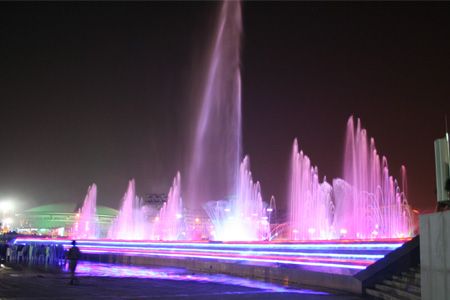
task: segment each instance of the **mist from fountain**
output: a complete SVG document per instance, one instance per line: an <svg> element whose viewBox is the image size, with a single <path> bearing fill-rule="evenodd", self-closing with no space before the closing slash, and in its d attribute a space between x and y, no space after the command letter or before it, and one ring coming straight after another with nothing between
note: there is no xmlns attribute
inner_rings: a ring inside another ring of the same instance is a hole
<svg viewBox="0 0 450 300"><path fill-rule="evenodd" d="M112 239L129 240L136 240L151 239L151 225L146 216L141 206L141 200L136 196L135 189L135 180L130 180L126 191L122 199L122 206L117 217L113 222L108 232L108 238Z"/></svg>
<svg viewBox="0 0 450 300"><path fill-rule="evenodd" d="M337 178L333 180L332 186L324 180L321 184L318 175L318 168L311 166L309 158L298 149L297 139L294 141L292 157L289 193L290 215L290 227L289 236L295 240L306 240L339 238L366 239L407 237L412 236L413 226L411 214L406 195L406 170L403 165L401 170L402 182L402 188L389 173L386 157L380 158L375 147L374 139L368 139L366 130L362 128L359 118L355 129L353 117L349 117L347 125L343 179Z"/></svg>
<svg viewBox="0 0 450 300"><path fill-rule="evenodd" d="M211 51L208 60L205 81L198 106L199 110L196 116L196 123L188 169L187 185L184 193L187 205L191 210L200 209L207 201L222 199L235 193L239 176L239 167L241 156L241 90L240 67L240 42L242 26L240 1L223 1L221 8L218 22L214 35Z"/></svg>
<svg viewBox="0 0 450 300"><path fill-rule="evenodd" d="M72 239L77 239L84 238L93 239L98 237L98 219L96 213L96 207L97 187L94 182L91 186L89 186L82 206L76 214L75 217L75 222L70 230L69 234Z"/></svg>
<svg viewBox="0 0 450 300"><path fill-rule="evenodd" d="M236 196L229 200L215 201L208 202L204 207L214 227L212 237L213 240L226 241L247 241L270 240L270 234L269 213L267 205L262 199L259 181L254 184L250 170L250 161L247 155L243 160L240 166L240 173L237 192Z"/></svg>

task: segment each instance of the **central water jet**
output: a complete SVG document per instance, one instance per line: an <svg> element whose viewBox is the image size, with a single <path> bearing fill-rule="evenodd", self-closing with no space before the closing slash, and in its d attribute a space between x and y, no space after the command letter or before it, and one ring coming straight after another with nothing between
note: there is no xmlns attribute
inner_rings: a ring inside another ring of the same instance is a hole
<svg viewBox="0 0 450 300"><path fill-rule="evenodd" d="M188 170L186 190L184 196L187 206L191 209L201 209L206 202L212 200L219 200L236 194L237 182L239 175L239 166L241 157L241 89L240 66L240 42L242 29L241 10L239 1L224 1L220 11L219 21L214 36L213 43L208 62L208 67L204 86L201 95L198 114L196 116L196 124Z"/></svg>

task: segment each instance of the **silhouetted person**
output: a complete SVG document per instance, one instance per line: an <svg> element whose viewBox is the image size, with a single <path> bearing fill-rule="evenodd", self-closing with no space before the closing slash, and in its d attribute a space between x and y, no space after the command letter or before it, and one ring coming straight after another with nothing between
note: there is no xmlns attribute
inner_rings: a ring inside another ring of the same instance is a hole
<svg viewBox="0 0 450 300"><path fill-rule="evenodd" d="M81 255L81 251L79 249L76 245L76 241L74 239L72 242L72 246L69 250L67 254L67 258L69 261L69 269L71 273L71 277L70 284L74 284L75 276L75 272L78 260L79 260Z"/></svg>

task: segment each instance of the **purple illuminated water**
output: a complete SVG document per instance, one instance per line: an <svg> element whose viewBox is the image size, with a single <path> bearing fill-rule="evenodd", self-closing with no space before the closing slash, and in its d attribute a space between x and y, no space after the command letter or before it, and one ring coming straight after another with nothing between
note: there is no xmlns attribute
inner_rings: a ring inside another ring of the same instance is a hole
<svg viewBox="0 0 450 300"><path fill-rule="evenodd" d="M98 229L97 227L98 221L96 213L96 206L97 188L95 183L89 187L83 203L82 207L75 216L75 221L71 229L69 234L71 238L76 239L86 238L90 239L98 237Z"/></svg>
<svg viewBox="0 0 450 300"><path fill-rule="evenodd" d="M207 70L198 105L199 109L195 120L196 124L194 133L192 138L193 142L188 169L187 185L184 193L187 206L191 209L200 209L207 201L223 199L235 194L239 172L239 165L241 157L241 90L240 67L240 39L242 28L240 1L224 1L221 8L219 19L214 35L213 42L207 65Z"/></svg>
<svg viewBox="0 0 450 300"><path fill-rule="evenodd" d="M256 293L292 293L301 294L330 295L326 292L302 289L289 288L274 284L261 281L218 274L196 274L180 268L170 268L142 266L136 266L115 264L99 263L84 261L80 261L77 266L76 272L78 276L101 277L138 278L158 280L164 280L196 282L206 284L210 283L231 286L238 286L251 288L256 290ZM223 287L219 287L221 296L228 294L250 294L250 291L239 291L227 292ZM213 287L207 296L218 296ZM160 296L167 297L167 291L160 295L155 295L156 297ZM186 298L186 294L181 295L172 295L178 297Z"/></svg>
<svg viewBox="0 0 450 300"><path fill-rule="evenodd" d="M241 161L241 89L240 66L240 41L242 29L241 7L239 1L223 1L208 58L204 84L200 93L187 172L187 182L183 195L189 210L194 211L204 208L210 219L211 224L202 224L209 232L211 239L225 241L255 241L272 239L270 223L275 204L273 199L268 207L262 200L260 183L253 182L248 156ZM331 183L320 179L318 169L299 148L297 140L293 144L289 185L289 206L288 237L295 240L307 240L345 238L367 239L404 237L411 236L413 227L406 195L406 172L403 166L401 185L389 174L387 160L377 154L374 140L368 138L358 119L356 126L352 117L348 119L343 174L342 178L333 179ZM195 226L186 226L181 195L181 180L178 172L168 193L168 200L150 222L140 206L141 202L136 196L134 179L130 181L118 216L107 236L114 239L132 239L179 240L193 238L196 234L188 231L200 226L200 217L195 215ZM77 233L81 224L89 224L90 210L86 207L86 212L77 224Z"/></svg>
<svg viewBox="0 0 450 300"><path fill-rule="evenodd" d="M186 232L184 232L182 200L181 195L181 177L179 171L174 179L168 194L168 200L165 202L160 210L159 215L155 219L153 223L153 230L152 239L159 240L173 241L174 240L181 240L186 238Z"/></svg>
<svg viewBox="0 0 450 300"><path fill-rule="evenodd" d="M413 225L405 190L406 186L406 170L402 166L402 189L389 172L386 157L380 158L375 147L374 139L368 139L366 130L362 128L359 118L355 129L353 117L349 117L347 125L343 179L338 178L333 180L332 186L324 180L320 182L317 167L312 166L308 157L299 151L297 141L294 141L291 165L290 188L289 198L290 208L290 238L297 240L305 240L339 238L366 239L407 237L412 235Z"/></svg>
<svg viewBox="0 0 450 300"><path fill-rule="evenodd" d="M135 182L133 178L129 182L127 190L123 197L122 207L121 208L118 215L111 226L108 233L108 238L112 239L133 240L151 239L151 227L150 223L147 219L143 210L140 204L140 199L136 196L135 189Z"/></svg>
<svg viewBox="0 0 450 300"><path fill-rule="evenodd" d="M333 217L332 186L325 181L321 183L319 179L318 168L312 165L308 156L304 155L303 151L299 151L297 139L294 139L291 161L291 174L289 191L290 203L290 222L291 226L290 230L291 238L295 240L308 240L332 238L334 234L332 229Z"/></svg>
<svg viewBox="0 0 450 300"><path fill-rule="evenodd" d="M247 155L240 165L240 173L236 197L226 201L213 201L206 204L205 208L214 227L212 237L213 240L229 241L251 241L266 240L270 239L269 211L267 209L267 204L262 201L261 191L259 182L254 183L252 177L250 170L250 161Z"/></svg>
<svg viewBox="0 0 450 300"><path fill-rule="evenodd" d="M375 147L375 142L373 138L369 139L366 130L362 128L359 118L355 127L353 117L350 117L347 124L343 180L336 179L333 184L335 190L339 190L340 198L336 200L336 211L335 215L337 228L347 230L346 236L355 238L396 237L412 236L411 212L406 197L406 192L390 174L386 157L380 157ZM406 188L406 170L402 167L402 178L403 188Z"/></svg>

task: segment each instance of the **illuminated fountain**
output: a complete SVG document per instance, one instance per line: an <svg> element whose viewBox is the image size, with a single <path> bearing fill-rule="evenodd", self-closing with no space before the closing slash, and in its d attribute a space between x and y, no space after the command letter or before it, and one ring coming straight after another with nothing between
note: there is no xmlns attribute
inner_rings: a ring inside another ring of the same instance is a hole
<svg viewBox="0 0 450 300"><path fill-rule="evenodd" d="M140 199L136 197L134 180L130 181L118 216L111 227L108 236L112 240L79 240L78 244L83 253L97 260L99 255L105 255L109 261L123 261L115 257L126 257L131 264L159 264L198 269L202 272L230 272L236 275L251 274L273 274L275 280L288 283L296 277L300 284L309 284L312 271L338 275L335 280L317 280L317 284L336 289L347 279L353 292L357 285L352 276L363 270L407 242L412 232L406 194L406 177L402 177L402 189L389 173L386 159L378 156L373 139L369 140L358 119L356 130L352 118L348 120L343 179L334 179L331 184L324 180L320 181L318 168L312 165L310 160L299 148L297 140L293 144L289 190L289 225L278 224L271 230L270 224L275 212L275 200L273 196L268 207L262 200L260 183L253 181L248 156L241 161L241 95L239 59L240 37L242 29L241 10L239 1L223 1L205 77L205 85L202 91L188 169L187 184L183 196L188 202L185 206L194 211L204 207L209 217L211 224L195 215L195 225L187 224L181 196L181 175L177 173L170 188L167 201L157 214L152 215L152 223L142 208ZM15 239L14 244L59 244L69 249L71 240L32 237ZM96 188L94 184L88 191L86 208L81 210L78 225L86 224L84 214L95 216L95 200ZM203 226L197 235L203 238L204 228L211 228L210 239L225 243L210 243L202 241L176 242L180 240L193 240L199 226ZM296 243L279 241L271 243L272 238L282 234L286 226L291 240L304 240ZM304 276L294 276L301 268L308 271ZM340 239L373 239L369 241L353 240L336 240ZM394 238L387 241L380 238ZM406 174L402 167L402 176Z"/></svg>
<svg viewBox="0 0 450 300"><path fill-rule="evenodd" d="M324 180L320 184L317 167L312 166L308 157L299 151L297 141L294 141L291 166L291 175L289 199L290 207L290 237L295 240L307 240L340 238L363 239L388 238L408 237L412 235L413 226L408 203L406 197L406 170L402 166L402 189L389 173L386 157L380 158L376 150L374 139L368 139L366 130L362 128L358 118L356 129L351 116L347 124L343 179L338 178L333 180L332 186Z"/></svg>
<svg viewBox="0 0 450 300"><path fill-rule="evenodd" d="M181 240L186 238L186 232L184 231L182 202L181 193L181 177L178 171L174 179L172 186L169 191L167 202L165 202L160 210L159 215L155 219L153 225L153 230L152 239L159 240L164 240L168 241Z"/></svg>
<svg viewBox="0 0 450 300"><path fill-rule="evenodd" d="M98 227L97 229L98 220L96 214L96 206L97 188L95 184L92 184L88 189L87 193L84 200L82 208L79 210L75 216L75 221L70 231L70 235L72 239L88 238L90 239L98 237Z"/></svg>
<svg viewBox="0 0 450 300"><path fill-rule="evenodd" d="M389 238L411 236L413 225L411 221L410 209L406 197L406 171L403 166L401 172L403 187L390 175L386 157L380 157L375 147L375 142L373 138L369 140L366 130L362 128L359 118L355 129L353 117L350 117L347 124L343 179L335 179L333 183L336 200L336 209L335 216L337 229L342 230L346 237L353 238Z"/></svg>
<svg viewBox="0 0 450 300"><path fill-rule="evenodd" d="M229 241L247 241L270 240L270 235L269 212L266 204L262 200L261 191L259 182L254 183L252 177L250 170L250 161L247 155L242 162L240 168L240 179L238 183L238 190L235 198L225 201L213 201L209 202L204 206L209 216L214 228L212 236L212 240Z"/></svg>
<svg viewBox="0 0 450 300"><path fill-rule="evenodd" d="M320 183L319 179L318 168L311 165L310 159L301 151L299 152L297 139L294 139L291 161L291 171L289 193L290 207L289 211L291 240L305 240L326 239L334 237L332 228L333 218L332 188L330 184L325 181Z"/></svg>
<svg viewBox="0 0 450 300"><path fill-rule="evenodd" d="M240 1L224 1L221 10L208 63L206 78L201 97L200 109L197 118L196 128L193 142L191 162L189 168L186 197L189 208L194 209L204 207L208 214L214 227L212 234L214 240L258 240L267 238L269 227L264 205L261 196L259 183L253 183L249 167L249 159L245 157L240 167L241 149L241 89L240 66L240 40L242 29L242 23Z"/></svg>
<svg viewBox="0 0 450 300"><path fill-rule="evenodd" d="M206 202L213 200L219 200L235 194L239 172L239 167L241 156L241 103L240 70L240 38L242 27L240 3L236 1L224 1L220 13L219 20L215 33L211 51L208 58L208 67L205 77L200 97L199 110L195 118L196 124L192 139L193 141L188 169L187 185L184 193L187 206L191 209L201 209Z"/></svg>
<svg viewBox="0 0 450 300"><path fill-rule="evenodd" d="M136 196L135 189L135 182L133 178L129 182L127 190L123 197L123 203L118 215L111 226L108 233L108 238L112 239L131 240L136 240L151 239L151 224L147 219L143 210L140 204L140 199Z"/></svg>

